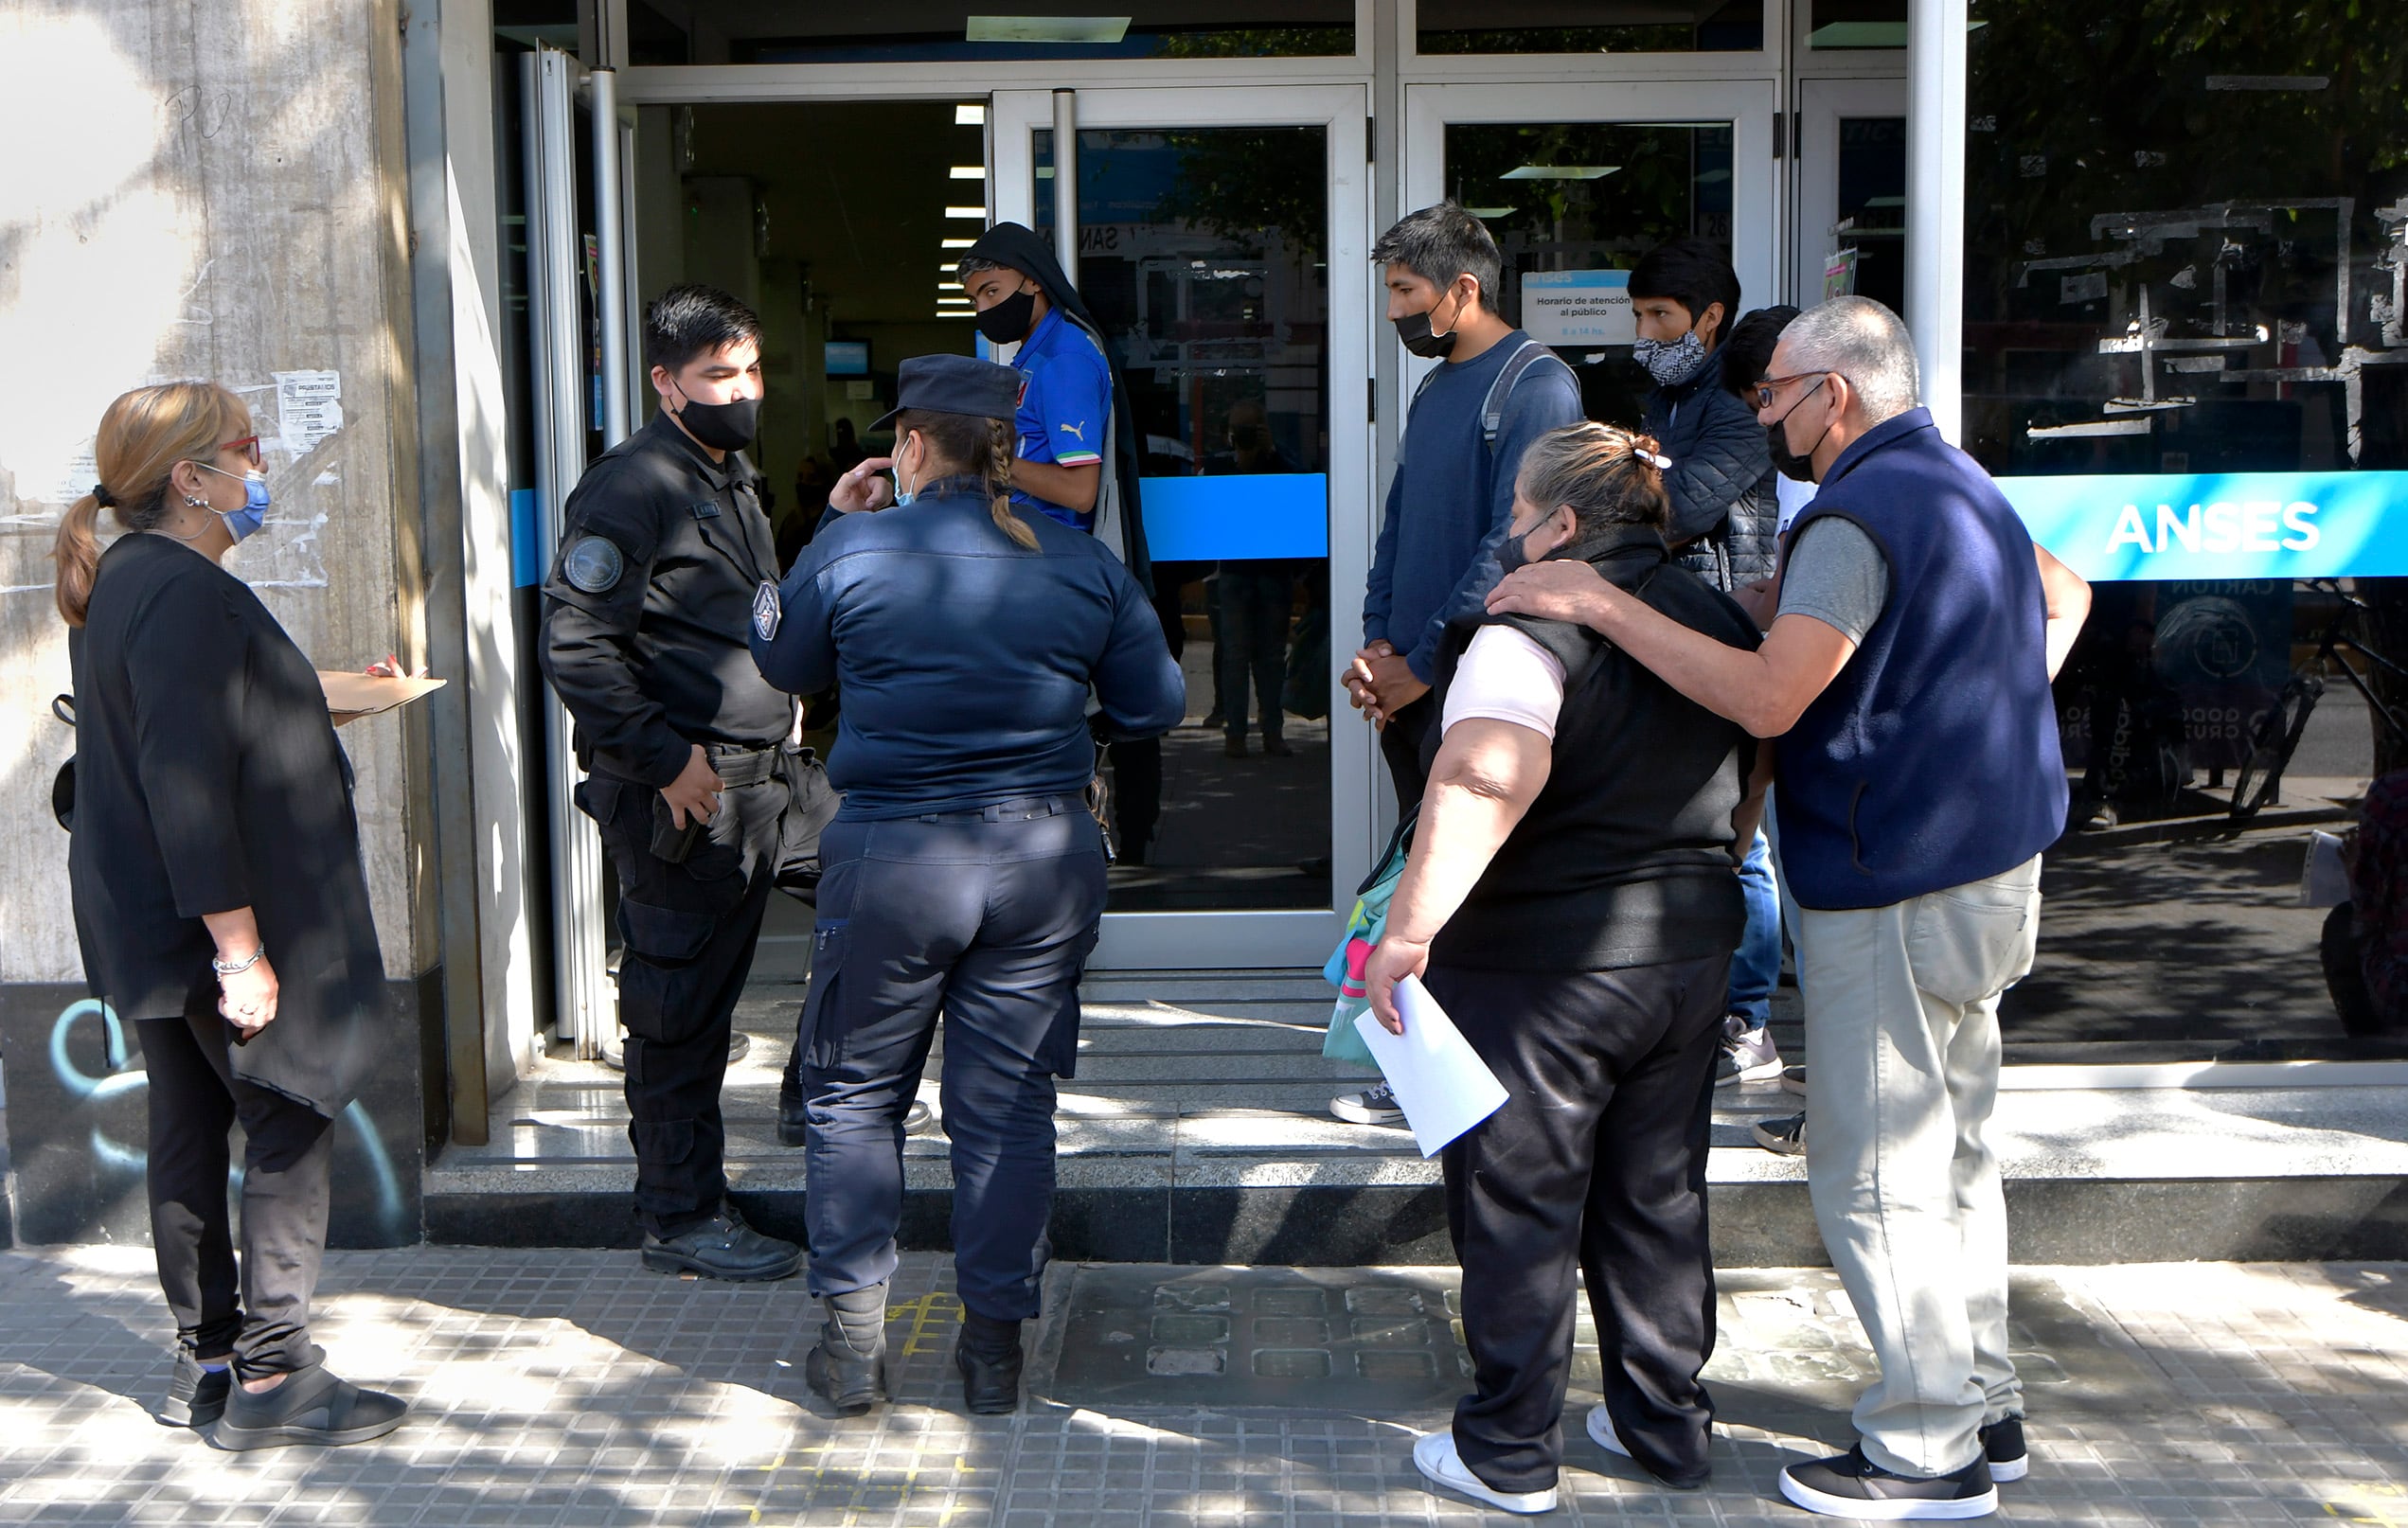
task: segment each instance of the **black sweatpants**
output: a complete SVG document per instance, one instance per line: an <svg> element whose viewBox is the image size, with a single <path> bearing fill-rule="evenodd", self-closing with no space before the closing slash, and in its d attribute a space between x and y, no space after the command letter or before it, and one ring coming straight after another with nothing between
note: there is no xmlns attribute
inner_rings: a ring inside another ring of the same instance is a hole
<svg viewBox="0 0 2408 1528"><path fill-rule="evenodd" d="M706 828L682 862L666 862L651 850L660 792L644 785L597 773L578 788L580 806L595 818L618 879L617 921L623 945L618 982L618 1019L626 1030L624 1084L637 1164L634 1202L638 1223L658 1236L673 1236L711 1218L724 1198L724 1131L721 1102L733 1012L748 976L776 868L780 818L791 797L787 784L776 777L726 788Z"/></svg>
<svg viewBox="0 0 2408 1528"><path fill-rule="evenodd" d="M1439 720L1439 705L1435 690L1400 709L1378 734L1382 756L1388 767L1397 795L1400 817L1411 813L1419 806L1426 788L1427 774L1423 759L1424 743L1430 731Z"/></svg>
<svg viewBox="0 0 2408 1528"><path fill-rule="evenodd" d="M1508 1093L1505 1106L1442 1153L1450 1229L1463 1273L1462 1312L1476 1390L1457 1405L1453 1430L1461 1458L1479 1479L1503 1492L1537 1491L1555 1485L1561 1454L1561 1426L1575 1329L1577 1278L1585 1278L1598 1337L1605 1401L1632 1457L1663 1480L1686 1484L1704 1477L1712 1405L1698 1377L1713 1351L1715 1295L1704 1196L1712 1085L1730 957L1588 972L1535 973L1432 968L1425 985Z"/></svg>
<svg viewBox="0 0 2408 1528"><path fill-rule="evenodd" d="M217 1012L217 982L205 971L193 987L184 1015L137 1022L147 1074L149 1129L147 1178L155 1258L162 1288L177 1324L179 1341L203 1359L231 1355L239 1377L258 1378L305 1368L320 1357L309 1335L309 1309L322 1262L330 1206L330 1121L304 1104L234 1075L230 1053L235 1029ZM229 1207L230 1128L239 1121L245 1133L239 1277Z"/></svg>

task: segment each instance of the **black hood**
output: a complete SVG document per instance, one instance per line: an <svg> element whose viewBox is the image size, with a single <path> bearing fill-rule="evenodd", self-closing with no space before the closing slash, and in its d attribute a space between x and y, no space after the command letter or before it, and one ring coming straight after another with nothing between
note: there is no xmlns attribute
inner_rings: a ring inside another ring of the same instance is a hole
<svg viewBox="0 0 2408 1528"><path fill-rule="evenodd" d="M1051 240L1022 224L1006 222L990 226L967 252L968 258L1013 269L1036 281L1050 306L1066 311L1086 329L1100 335L1098 325L1058 261Z"/></svg>

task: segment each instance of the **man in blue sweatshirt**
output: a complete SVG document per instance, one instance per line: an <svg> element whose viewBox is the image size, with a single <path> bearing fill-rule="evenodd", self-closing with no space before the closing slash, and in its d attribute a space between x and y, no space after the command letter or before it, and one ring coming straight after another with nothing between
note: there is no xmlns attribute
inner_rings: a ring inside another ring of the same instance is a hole
<svg viewBox="0 0 2408 1528"><path fill-rule="evenodd" d="M1505 321L1496 309L1506 263L1482 222L1450 201L1402 218L1372 247L1371 258L1387 268L1388 317L1407 350L1440 364L1423 380L1407 413L1363 605L1363 648L1347 670L1347 693L1380 727L1380 749L1396 782L1398 810L1409 811L1422 800L1421 743L1434 720L1429 695L1441 634L1451 620L1476 613L1498 577L1497 550L1513 520L1513 479L1525 447L1550 430L1581 419L1579 382L1556 353Z"/></svg>
<svg viewBox="0 0 2408 1528"><path fill-rule="evenodd" d="M1440 637L1450 621L1481 613L1486 595L1501 576L1497 553L1510 526L1515 478L1525 446L1549 431L1584 418L1578 381L1567 364L1499 314L1503 256L1483 223L1449 201L1410 214L1382 234L1371 257L1384 266L1388 317L1411 353L1441 362L1416 391L1399 446L1364 605L1364 645L1345 676L1351 702L1381 727L1381 744L1403 813L1417 807L1424 790L1423 741L1436 720L1430 696ZM1384 1084L1332 1100L1333 1113L1355 1123L1399 1124L1403 1118Z"/></svg>

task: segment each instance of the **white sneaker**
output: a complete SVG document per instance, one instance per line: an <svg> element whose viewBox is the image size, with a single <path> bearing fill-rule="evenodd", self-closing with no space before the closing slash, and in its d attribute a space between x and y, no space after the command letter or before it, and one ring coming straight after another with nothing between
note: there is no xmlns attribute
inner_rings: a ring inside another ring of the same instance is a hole
<svg viewBox="0 0 2408 1528"><path fill-rule="evenodd" d="M1426 1435L1417 1441L1413 1452L1418 1470L1433 1483L1508 1513L1529 1515L1553 1511L1558 1507L1558 1490L1552 1487L1537 1492L1513 1493L1498 1491L1480 1482L1462 1463L1450 1429Z"/></svg>
<svg viewBox="0 0 2408 1528"><path fill-rule="evenodd" d="M1586 1431L1592 1441L1608 1451L1626 1458L1633 1457L1615 1432L1608 1408L1603 1403L1591 1408L1586 1416Z"/></svg>
<svg viewBox="0 0 2408 1528"><path fill-rule="evenodd" d="M1751 1026L1743 1016L1734 1014L1726 1018L1715 1080L1716 1087L1778 1080L1784 1068L1776 1047L1770 1034L1769 1025Z"/></svg>
<svg viewBox="0 0 2408 1528"><path fill-rule="evenodd" d="M1365 1125L1394 1126L1404 1124L1405 1116L1389 1086L1382 1082L1359 1093L1336 1096L1329 1105L1332 1115L1343 1121Z"/></svg>

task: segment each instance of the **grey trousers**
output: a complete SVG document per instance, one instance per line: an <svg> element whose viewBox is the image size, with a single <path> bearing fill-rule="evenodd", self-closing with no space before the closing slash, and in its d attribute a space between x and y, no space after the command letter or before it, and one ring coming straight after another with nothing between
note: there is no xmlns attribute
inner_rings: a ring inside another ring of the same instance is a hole
<svg viewBox="0 0 2408 1528"><path fill-rule="evenodd" d="M2021 1387L2007 1351L2007 1228L1998 1166L1985 1134L1996 1094L2002 1049L1996 1015L2001 993L2031 969L2040 914L2039 857L2000 875L1882 908L1851 911L1803 910L1793 931L1804 1006L1808 1068L1808 1163L1812 1203L1824 1240L1882 1366L1853 1413L1868 1459L1892 1471L1926 1477L1956 1471L1976 1456L1978 1427L2022 1411Z"/></svg>

